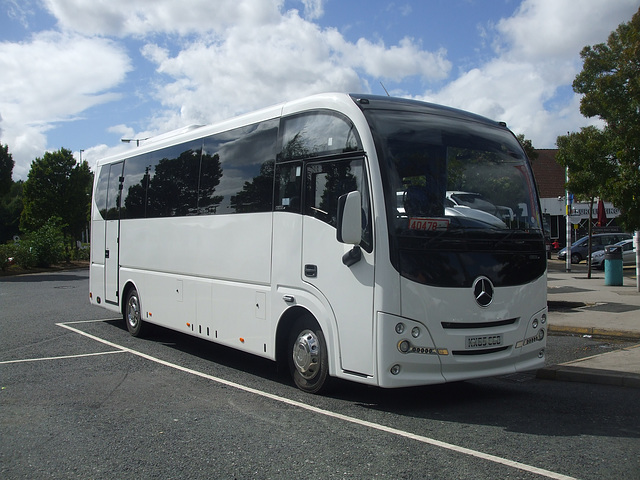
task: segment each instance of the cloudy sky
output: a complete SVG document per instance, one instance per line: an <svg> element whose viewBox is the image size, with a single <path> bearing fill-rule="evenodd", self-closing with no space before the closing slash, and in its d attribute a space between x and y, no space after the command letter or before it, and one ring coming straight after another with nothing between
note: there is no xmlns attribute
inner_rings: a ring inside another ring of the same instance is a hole
<svg viewBox="0 0 640 480"><path fill-rule="evenodd" d="M333 91L385 94L382 84L391 95L415 98L461 108L508 123L511 129L531 139L536 148L555 148L556 137L591 123L579 114L579 100L570 87L581 66L579 53L583 46L603 42L620 23L629 21L640 5L636 0L0 0L0 143L8 145L15 161L14 180L26 179L32 160L64 146L93 165L98 158L134 146L122 143L120 138L144 138L187 125L212 123L231 116L314 93Z"/></svg>

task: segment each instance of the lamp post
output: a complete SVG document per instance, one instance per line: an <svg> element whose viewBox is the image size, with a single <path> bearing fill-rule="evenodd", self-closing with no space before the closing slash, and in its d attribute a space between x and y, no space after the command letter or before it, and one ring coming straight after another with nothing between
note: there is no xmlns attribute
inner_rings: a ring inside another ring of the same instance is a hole
<svg viewBox="0 0 640 480"><path fill-rule="evenodd" d="M565 246L566 256L565 262L566 268L566 272L571 272L571 231L572 225L570 220L572 204L572 199L573 195L569 191L567 187L565 191L566 205L566 248ZM569 170L566 166L565 175L565 180L567 184L569 180Z"/></svg>
<svg viewBox="0 0 640 480"><path fill-rule="evenodd" d="M136 142L136 147L139 147L141 141L147 140L149 137L145 138L138 139L128 138L123 138L122 137L121 142L126 143Z"/></svg>

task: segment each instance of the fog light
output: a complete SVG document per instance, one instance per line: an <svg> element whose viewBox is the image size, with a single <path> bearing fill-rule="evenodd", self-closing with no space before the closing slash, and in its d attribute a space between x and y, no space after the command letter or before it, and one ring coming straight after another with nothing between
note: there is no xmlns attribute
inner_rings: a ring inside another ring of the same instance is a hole
<svg viewBox="0 0 640 480"><path fill-rule="evenodd" d="M415 338L419 337L420 333L420 331L419 327L413 327L411 334L412 334L413 338Z"/></svg>
<svg viewBox="0 0 640 480"><path fill-rule="evenodd" d="M532 328L536 329L538 326L538 319L534 319L532 323Z"/></svg>
<svg viewBox="0 0 640 480"><path fill-rule="evenodd" d="M397 375L399 374L401 369L400 365L396 364L391 367L390 371L392 375Z"/></svg>
<svg viewBox="0 0 640 480"><path fill-rule="evenodd" d="M403 323L399 323L395 325L395 330L397 334L402 334L405 330L405 326Z"/></svg>
<svg viewBox="0 0 640 480"><path fill-rule="evenodd" d="M537 335L538 341L542 341L543 340L545 336L545 332L544 329L541 329L538 333Z"/></svg>
<svg viewBox="0 0 640 480"><path fill-rule="evenodd" d="M408 353L411 347L410 343L406 340L403 340L398 343L398 348L401 353Z"/></svg>
<svg viewBox="0 0 640 480"><path fill-rule="evenodd" d="M544 349L541 349L538 354L539 359L540 358L543 358L544 356Z"/></svg>

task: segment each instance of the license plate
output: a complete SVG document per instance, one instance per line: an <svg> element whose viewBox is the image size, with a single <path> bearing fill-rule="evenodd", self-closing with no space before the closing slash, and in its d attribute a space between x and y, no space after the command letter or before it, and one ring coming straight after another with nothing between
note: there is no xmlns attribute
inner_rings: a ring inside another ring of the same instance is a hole
<svg viewBox="0 0 640 480"><path fill-rule="evenodd" d="M502 335L498 335L476 336L469 336L465 337L465 349L470 349L489 348L498 347L503 345L503 340Z"/></svg>

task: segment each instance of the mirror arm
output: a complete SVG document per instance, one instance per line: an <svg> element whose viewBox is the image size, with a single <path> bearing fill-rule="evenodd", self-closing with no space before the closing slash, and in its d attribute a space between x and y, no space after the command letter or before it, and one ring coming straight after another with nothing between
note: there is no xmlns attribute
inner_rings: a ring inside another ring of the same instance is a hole
<svg viewBox="0 0 640 480"><path fill-rule="evenodd" d="M361 260L362 256L361 248L356 245L349 251L342 256L342 260L343 264L349 267L357 263Z"/></svg>

